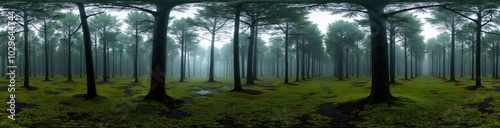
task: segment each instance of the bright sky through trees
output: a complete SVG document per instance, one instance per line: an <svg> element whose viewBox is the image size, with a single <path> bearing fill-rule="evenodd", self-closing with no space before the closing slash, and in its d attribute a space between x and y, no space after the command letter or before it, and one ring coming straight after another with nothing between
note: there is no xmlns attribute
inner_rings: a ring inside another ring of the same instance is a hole
<svg viewBox="0 0 500 128"><path fill-rule="evenodd" d="M308 14L309 20L317 24L322 33L325 34L327 29L327 25L337 20L342 20L353 21L357 18L346 18L341 15L337 14L338 15L333 15L329 12L325 11L313 11ZM415 13L424 25L422 26L423 30L421 34L424 36L425 40L434 37L439 34L438 30L430 24L423 19L431 16L429 14L421 13ZM184 17L193 17L197 10L201 8L197 7L194 7L190 5L186 11L181 12L174 10L172 12L169 16L174 17L177 19ZM223 44L228 43L231 36L231 34L221 34L217 36L223 38L215 42L215 47L221 48ZM126 16L129 11L113 11L108 13L112 15L116 15L119 19L123 20ZM269 43L268 39L272 36L264 32L258 33L266 43ZM210 41L204 39L200 39L200 45L203 47L207 47L210 45ZM198 33L205 38L209 39L209 34L206 34L200 30ZM125 30L126 26L124 23L120 29ZM232 29L227 29L230 30ZM270 44L265 44L268 45Z"/></svg>

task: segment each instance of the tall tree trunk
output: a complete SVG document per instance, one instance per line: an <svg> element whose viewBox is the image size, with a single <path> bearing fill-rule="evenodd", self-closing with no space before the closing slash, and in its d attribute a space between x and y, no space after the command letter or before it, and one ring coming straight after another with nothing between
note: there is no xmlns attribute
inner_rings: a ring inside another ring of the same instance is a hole
<svg viewBox="0 0 500 128"><path fill-rule="evenodd" d="M500 49L498 42L496 42L496 50L495 55L496 53L495 61L496 59L496 64L492 66L496 67L495 70L496 75L495 79L499 79L499 71L498 73L499 69L499 64L500 66L499 61L499 47Z"/></svg>
<svg viewBox="0 0 500 128"><path fill-rule="evenodd" d="M252 77L253 80L257 80L257 74L258 74L257 70L258 66L257 68L257 62L258 58L257 58L259 50L258 52L258 48L257 46L258 42L258 22L255 22L255 26L254 39L254 44L253 48L254 46L253 58L254 56L253 61L253 71L252 75L253 79Z"/></svg>
<svg viewBox="0 0 500 128"><path fill-rule="evenodd" d="M386 103L390 101L396 99L390 94L388 69L387 42L386 26L387 18L385 16L383 11L386 5L387 4L373 4L369 5L364 5L367 9L369 17L371 36L371 50L372 60L371 67L377 67L372 69L372 86L370 95L368 98L368 104Z"/></svg>
<svg viewBox="0 0 500 128"><path fill-rule="evenodd" d="M453 25L451 27L452 31L451 29L451 51L450 55L451 53L450 60L450 80L448 81L456 81L455 78L455 28L453 18L452 21Z"/></svg>
<svg viewBox="0 0 500 128"><path fill-rule="evenodd" d="M87 20L88 16L87 18L85 10L83 3L76 3L79 9L81 23L82 27L84 43L85 53L86 66L87 86L87 93L84 97L88 99L93 99L93 98L98 96L96 89L95 83L94 74L93 64L91 43L90 32Z"/></svg>
<svg viewBox="0 0 500 128"><path fill-rule="evenodd" d="M215 23L212 29L211 38L210 55L209 74L209 78L208 82L215 82L214 77L214 50L215 34ZM239 40L237 39L235 38L235 40Z"/></svg>
<svg viewBox="0 0 500 128"><path fill-rule="evenodd" d="M169 16L171 9L176 5L168 5L160 3L156 3L156 8L157 10L154 16L154 20L153 41L152 60L151 67L151 86L149 91L144 100L152 100L164 103L171 103L173 98L167 95L165 91L165 68L166 48L165 50L166 45L166 41L167 29Z"/></svg>
<svg viewBox="0 0 500 128"><path fill-rule="evenodd" d="M464 72L464 43L465 42L461 43L461 78L463 78Z"/></svg>
<svg viewBox="0 0 500 128"><path fill-rule="evenodd" d="M300 63L299 58L299 41L297 38L296 47L296 75L295 73L296 77L295 83L296 82L300 81L299 80L299 61Z"/></svg>
<svg viewBox="0 0 500 128"><path fill-rule="evenodd" d="M243 91L243 89L241 85L240 73L239 62L239 39L239 32L240 16L242 5L242 3L238 3L235 8L235 22L233 36L233 69L234 67L233 72L234 72L233 77L234 84L233 91Z"/></svg>
<svg viewBox="0 0 500 128"><path fill-rule="evenodd" d="M476 67L476 76L475 89L479 89L482 85L481 84L481 49L481 32L482 28L481 23L482 25L482 20L481 13L479 13L477 14L478 18L476 22L477 29L476 32ZM483 10L481 9L478 11L480 12Z"/></svg>
<svg viewBox="0 0 500 128"><path fill-rule="evenodd" d="M396 33L395 32L396 26L392 24L389 27L390 32L389 30L390 50L390 82L388 83L392 84L396 84L395 79L395 37Z"/></svg>
<svg viewBox="0 0 500 128"><path fill-rule="evenodd" d="M27 11L24 10L23 13L23 24L24 42L25 42L24 47L25 54L24 55L24 83L23 87L28 88L30 87L29 78L30 75L29 74L30 69L29 64L29 49L28 32L29 32L28 25L28 16Z"/></svg>
<svg viewBox="0 0 500 128"><path fill-rule="evenodd" d="M288 53L288 47L289 35L289 31L290 23L286 22L285 29L285 57L284 55L285 63L285 73L284 75L285 79L284 83L287 84L289 84L288 78L289 72Z"/></svg>
<svg viewBox="0 0 500 128"><path fill-rule="evenodd" d="M73 81L72 78L72 73L73 75L72 71L71 58L71 37L67 37L70 39L68 39L68 43L67 47L68 45L68 49L67 53L68 52L67 67L67 75L68 73L67 81Z"/></svg>
<svg viewBox="0 0 500 128"><path fill-rule="evenodd" d="M276 62L276 76L278 79L280 75L279 64L280 64L279 61L279 45L277 48L276 57L277 55Z"/></svg>
<svg viewBox="0 0 500 128"><path fill-rule="evenodd" d="M305 73L306 69L305 71L306 67L305 69L306 64L305 66L305 59L306 61L305 56L305 42L302 42L302 50L301 48L302 52L301 54L302 56L302 67L301 80L305 80Z"/></svg>
<svg viewBox="0 0 500 128"><path fill-rule="evenodd" d="M347 46L345 50L346 53L345 58L345 65L346 69L345 67L345 74L346 72L345 78L348 79L349 77L349 50Z"/></svg>
<svg viewBox="0 0 500 128"><path fill-rule="evenodd" d="M44 34L44 48L45 64L45 77L44 81L49 81L49 63L48 48L49 43L47 35L47 24L44 20L43 30Z"/></svg>
<svg viewBox="0 0 500 128"><path fill-rule="evenodd" d="M445 60L446 56L446 49L447 48L443 47L443 63L442 61L443 65L442 63L443 68L442 69L443 73L443 77L441 78L446 79L446 65L445 67L446 63L446 58Z"/></svg>
<svg viewBox="0 0 500 128"><path fill-rule="evenodd" d="M134 79L134 83L139 83L138 78L138 45L139 41L138 26L135 26L135 46L134 50L135 48L134 53L134 68L133 66L134 74L133 72Z"/></svg>
<svg viewBox="0 0 500 128"><path fill-rule="evenodd" d="M186 45L185 47L186 44L185 44L183 35L182 35L180 43L181 43L181 58L180 73L180 82L184 82L184 75L185 71L184 73L185 61L185 49ZM182 33L184 33L183 31Z"/></svg>
<svg viewBox="0 0 500 128"><path fill-rule="evenodd" d="M253 57L254 51L253 51L255 40L254 36L255 32L256 22L254 17L252 17L252 22L250 26L250 30L251 30L249 38L249 47L247 55L247 68L246 77L247 75L246 81L246 85L254 85L253 72Z"/></svg>
<svg viewBox="0 0 500 128"><path fill-rule="evenodd" d="M404 52L405 66L404 65L405 71L405 80L408 80L407 74L408 76L407 67L408 67L407 60L407 55L408 57L407 50L408 50L407 47L407 39L405 35L404 39L404 43L403 41L404 45Z"/></svg>
<svg viewBox="0 0 500 128"><path fill-rule="evenodd" d="M475 79L474 75L475 69L474 70L475 64L474 62L475 58L474 54L475 52L475 47L474 49L475 45L475 42L471 42L472 45L471 50L472 48L471 57L472 57L471 60L471 79L474 80Z"/></svg>

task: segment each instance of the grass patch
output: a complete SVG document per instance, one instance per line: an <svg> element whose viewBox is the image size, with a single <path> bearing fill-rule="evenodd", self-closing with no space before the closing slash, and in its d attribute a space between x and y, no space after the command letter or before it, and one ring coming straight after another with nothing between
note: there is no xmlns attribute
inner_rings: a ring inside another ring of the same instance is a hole
<svg viewBox="0 0 500 128"><path fill-rule="evenodd" d="M474 85L474 80L458 78L458 82L450 82L446 80L429 76L422 76L407 81L398 76L396 86L390 86L392 94L399 99L395 105L382 104L366 106L362 109L347 111L345 105L367 97L370 93L371 77L351 78L340 82L330 76L319 77L299 82L293 82L294 86L283 83L283 78L267 77L260 77L255 86L244 86L245 92L232 92L232 78L217 77L215 82L208 82L206 77L192 77L185 80L188 82L178 82L178 77L168 77L166 91L168 95L176 99L184 100L185 104L173 107L154 102L143 102L142 98L149 92L149 77L140 78L139 83L133 83L132 77L121 77L111 78L109 83L102 83L100 79L96 81L99 97L92 100L86 100L78 95L85 94L86 90L85 78L76 78L71 82L67 82L63 76L57 76L49 81L43 81L43 76L31 78L30 84L39 89L31 91L21 87L23 79L17 79L16 102L35 106L23 108L21 112L16 113L16 121L5 119L0 120L0 126L49 127L73 126L96 127L239 127L323 127L336 125L342 123L346 126L369 127L418 127L477 126L496 127L500 126L500 92L490 90L497 89L497 80L491 79L484 79L484 88L477 90L468 90L463 87ZM492 98L488 108L484 108L489 113L482 113L477 109L464 107L467 105L481 103L488 98ZM205 89L217 90L221 93L208 93L201 96L192 92L201 91ZM5 91L0 91L0 96L7 97L9 93ZM1 111L0 116L4 117L8 116L7 111ZM0 83L7 81L3 78Z"/></svg>

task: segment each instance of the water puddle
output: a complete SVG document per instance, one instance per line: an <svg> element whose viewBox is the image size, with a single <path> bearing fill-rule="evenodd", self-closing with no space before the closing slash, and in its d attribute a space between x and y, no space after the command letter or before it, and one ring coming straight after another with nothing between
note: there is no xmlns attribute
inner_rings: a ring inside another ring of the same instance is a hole
<svg viewBox="0 0 500 128"><path fill-rule="evenodd" d="M209 96L207 95L214 94L219 94L223 93L219 90L214 88L208 88L196 86L198 87L195 87L200 89L198 90L192 90L189 92L195 95L193 98L205 98Z"/></svg>
<svg viewBox="0 0 500 128"><path fill-rule="evenodd" d="M234 86L228 85L226 85L220 88L225 89L229 89L233 87Z"/></svg>

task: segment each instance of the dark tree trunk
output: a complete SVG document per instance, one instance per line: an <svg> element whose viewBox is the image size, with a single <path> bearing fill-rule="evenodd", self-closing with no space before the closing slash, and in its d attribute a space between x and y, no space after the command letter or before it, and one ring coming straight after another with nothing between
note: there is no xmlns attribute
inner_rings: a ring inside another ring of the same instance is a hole
<svg viewBox="0 0 500 128"><path fill-rule="evenodd" d="M277 55L276 62L276 76L278 79L280 75L279 64L280 64L279 61L279 45L277 48L276 57Z"/></svg>
<svg viewBox="0 0 500 128"><path fill-rule="evenodd" d="M302 67L301 80L305 80L305 76L306 77L305 75L305 70L306 72L305 68L306 69L305 65L306 67L305 60L306 60L305 57L305 42L303 42L302 45L302 50L301 48L302 52Z"/></svg>
<svg viewBox="0 0 500 128"><path fill-rule="evenodd" d="M295 82L298 82L299 80L299 61L300 63L299 58L299 42L297 38L296 47L296 75L295 73L296 78Z"/></svg>
<svg viewBox="0 0 500 128"><path fill-rule="evenodd" d="M96 89L95 83L94 74L93 64L91 43L89 26L88 25L87 18L85 10L83 3L76 3L79 9L81 24L82 24L82 28L84 41L85 54L86 66L87 86L87 93L85 97L85 98L89 99L93 99L93 98L98 96Z"/></svg>
<svg viewBox="0 0 500 128"><path fill-rule="evenodd" d="M496 49L495 53L496 55L495 59L496 61L495 65L493 65L495 68L495 75L496 73L495 79L499 79L499 73L498 75L499 67L499 45L497 41L496 45Z"/></svg>
<svg viewBox="0 0 500 128"><path fill-rule="evenodd" d="M404 56L405 64L404 69L405 67L405 74L404 72L405 76L405 80L408 80L407 74L408 76L407 67L408 67L407 60L407 56L408 56L407 52L407 48L406 35L404 38Z"/></svg>
<svg viewBox="0 0 500 128"><path fill-rule="evenodd" d="M214 28L211 30L213 30L211 34L211 38L210 55L209 74L209 78L208 82L215 82L214 77L214 48L215 36L215 26L213 26ZM237 39L235 38L235 40L239 40Z"/></svg>
<svg viewBox="0 0 500 128"><path fill-rule="evenodd" d="M289 30L290 24L287 22L285 26L285 54L284 58L285 60L285 73L284 75L285 79L284 83L289 84L288 76L289 74L289 67L288 58L289 60L288 55L288 46L289 34Z"/></svg>
<svg viewBox="0 0 500 128"><path fill-rule="evenodd" d="M395 25L390 25L389 31L390 29L389 35L390 33L389 37L390 43L390 84L396 84L395 79L395 34L396 36L395 29Z"/></svg>
<svg viewBox="0 0 500 128"><path fill-rule="evenodd" d="M166 41L167 29L169 16L171 9L176 5L167 5L159 3L155 5L157 10L154 16L154 20L153 41L152 60L151 67L151 84L150 89L148 93L144 99L150 101L150 100L157 101L163 103L171 103L173 99L165 93L165 68L166 48L165 50L166 45Z"/></svg>
<svg viewBox="0 0 500 128"><path fill-rule="evenodd" d="M247 57L247 70L246 75L247 73L246 81L246 85L254 85L253 72L253 56L254 52L253 47L254 49L254 43L256 42L254 37L256 24L256 22L253 17L252 20L252 22L250 26L250 30L249 43Z"/></svg>
<svg viewBox="0 0 500 128"><path fill-rule="evenodd" d="M252 76L253 74L253 80L257 80L258 79L257 76L258 72L257 68L259 67L257 67L258 53L259 53L257 45L258 43L258 22L255 22L255 26L254 39L254 44L253 48L254 46L253 55L254 53L253 58L254 56L253 61L253 71Z"/></svg>
<svg viewBox="0 0 500 128"><path fill-rule="evenodd" d="M135 31L135 46L134 50L135 48L134 53L134 68L133 66L134 74L133 72L134 79L134 83L139 83L138 78L138 47L139 39L138 30L138 26L136 26Z"/></svg>
<svg viewBox="0 0 500 128"><path fill-rule="evenodd" d="M446 79L446 65L445 67L446 63L446 58L445 60L446 56L446 50L445 52L446 49L443 45L443 59L442 64L443 62L442 66L443 66L442 70L443 74L442 78L445 79Z"/></svg>
<svg viewBox="0 0 500 128"><path fill-rule="evenodd" d="M482 25L481 27L482 22L482 18L480 13L477 14L478 18L476 22L477 29L476 32L476 66L476 76L475 89L479 89L482 85L481 84L481 50L481 31ZM481 8L479 12L483 11L481 10Z"/></svg>
<svg viewBox="0 0 500 128"><path fill-rule="evenodd" d="M24 48L24 52L25 50L24 57L24 83L23 87L28 88L30 87L29 80L29 73L30 69L29 64L29 49L28 32L29 32L28 25L28 16L27 11L23 11L23 25L24 43L25 41Z"/></svg>
<svg viewBox="0 0 500 128"><path fill-rule="evenodd" d="M370 95L368 98L368 104L387 103L395 99L390 93L388 67L387 44L386 25L387 17L385 17L383 10L386 5L384 4L373 4L369 5L364 5L367 9L369 17L371 36L371 50L372 60L371 67L378 67L376 68L372 68L372 86Z"/></svg>
<svg viewBox="0 0 500 128"><path fill-rule="evenodd" d="M456 81L455 78L455 30L454 23L451 27L452 31L451 29L451 45L450 66L450 80L448 81ZM453 24L453 19L452 22Z"/></svg>
<svg viewBox="0 0 500 128"><path fill-rule="evenodd" d="M474 46L475 48L475 43L473 42L471 42L472 44L471 50L472 48L471 57L472 57L471 60L471 79L474 80L475 79L474 74L475 70L474 72L475 68L474 70L475 65L474 60L475 60L474 57L475 59L474 52L475 54L475 50Z"/></svg>
<svg viewBox="0 0 500 128"><path fill-rule="evenodd" d="M235 8L235 22L233 36L233 59L233 65L234 71L233 69L234 75L233 73L234 86L233 91L243 91L243 89L241 85L239 62L239 32L240 16L242 5L242 3L238 3Z"/></svg>
<svg viewBox="0 0 500 128"><path fill-rule="evenodd" d="M345 58L345 74L346 72L345 78L348 79L349 79L349 58L348 60L349 56L349 50L347 46L345 50L346 53Z"/></svg>
<svg viewBox="0 0 500 128"><path fill-rule="evenodd" d="M181 58L180 73L180 82L184 82L185 76L185 55L186 57L185 50L186 44L184 43L184 39L183 35L181 35L181 42L180 40L181 46ZM181 33L183 34L184 32Z"/></svg>
<svg viewBox="0 0 500 128"><path fill-rule="evenodd" d="M68 39L68 48L67 53L68 51L67 57L68 55L67 64L67 75L68 73L67 81L73 81L72 78L72 71L71 66L72 68L71 61L71 36L69 36Z"/></svg>
<svg viewBox="0 0 500 128"><path fill-rule="evenodd" d="M464 72L464 43L465 42L461 43L461 78L463 78Z"/></svg>

